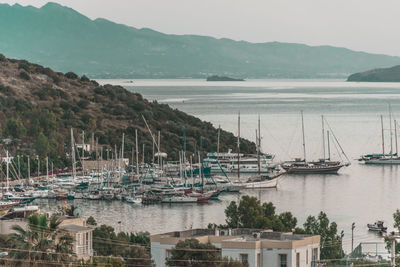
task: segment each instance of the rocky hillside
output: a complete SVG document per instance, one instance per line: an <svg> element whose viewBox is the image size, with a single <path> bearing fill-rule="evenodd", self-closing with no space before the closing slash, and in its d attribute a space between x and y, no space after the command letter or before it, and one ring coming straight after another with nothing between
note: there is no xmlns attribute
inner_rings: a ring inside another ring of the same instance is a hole
<svg viewBox="0 0 400 267"><path fill-rule="evenodd" d="M86 143L90 143L91 132L95 134L102 146L112 148L116 145L120 148L122 132L126 135L125 150L130 152L134 143L135 128L139 133L139 142L140 152L144 143L146 158L150 159L152 152L152 144L151 139L141 115L145 117L153 133L161 132L161 149L168 153L170 159L177 159L179 151L183 149L183 129L185 128L187 139L187 150L189 154L200 150L200 137L204 138L204 151L215 151L217 142L217 130L209 123L172 108L167 105L148 101L139 94L130 92L119 86L106 85L102 86L84 76L80 77L71 72L64 74L55 72L50 69L22 60L7 59L0 53L0 125L3 130L3 139L10 137L14 142L10 147L13 152L18 149L31 154L37 154L41 157L49 156L53 160L64 157L69 150L70 138L70 127L74 128L76 139L81 142L80 132L84 130L86 134ZM221 131L221 150L235 149L236 139L232 133ZM242 139L242 152L255 152L255 144Z"/></svg>
<svg viewBox="0 0 400 267"><path fill-rule="evenodd" d="M400 65L389 68L385 68L375 69L363 72L353 74L348 77L348 81L365 82L400 82Z"/></svg>
<svg viewBox="0 0 400 267"><path fill-rule="evenodd" d="M231 77L254 78L318 78L347 77L349 74L372 68L386 67L400 64L400 58L354 51L348 49L328 46L309 46L301 44L272 42L264 43L254 43L232 40L224 38L220 39L205 36L187 35L169 35L149 29L139 29L119 24L103 19L92 20L70 8L54 3L49 3L40 8L28 6L0 4L0 52L8 57L24 59L50 67L58 71L66 72L70 71L93 78L174 78L187 77L204 78L216 74Z"/></svg>

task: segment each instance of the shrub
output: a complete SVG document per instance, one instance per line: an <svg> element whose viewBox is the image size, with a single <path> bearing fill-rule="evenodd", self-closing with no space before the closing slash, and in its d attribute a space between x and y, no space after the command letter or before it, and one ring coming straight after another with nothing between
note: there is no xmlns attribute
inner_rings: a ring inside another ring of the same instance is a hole
<svg viewBox="0 0 400 267"><path fill-rule="evenodd" d="M25 71L21 71L19 75L20 77L21 78L25 80L30 80L31 79L30 75L26 72Z"/></svg>
<svg viewBox="0 0 400 267"><path fill-rule="evenodd" d="M84 109L89 105L89 101L88 101L84 99L80 100L77 104L80 108Z"/></svg>
<svg viewBox="0 0 400 267"><path fill-rule="evenodd" d="M20 61L18 65L18 69L22 69L26 71L26 72L30 72L30 66L28 62L24 60L23 60L21 61Z"/></svg>
<svg viewBox="0 0 400 267"><path fill-rule="evenodd" d="M80 80L83 82L90 82L90 80L87 76L83 75Z"/></svg>
<svg viewBox="0 0 400 267"><path fill-rule="evenodd" d="M4 62L8 60L7 59L4 55L0 53L0 62Z"/></svg>
<svg viewBox="0 0 400 267"><path fill-rule="evenodd" d="M79 78L78 75L72 72L68 72L65 74L65 78L66 77L70 79L78 79Z"/></svg>

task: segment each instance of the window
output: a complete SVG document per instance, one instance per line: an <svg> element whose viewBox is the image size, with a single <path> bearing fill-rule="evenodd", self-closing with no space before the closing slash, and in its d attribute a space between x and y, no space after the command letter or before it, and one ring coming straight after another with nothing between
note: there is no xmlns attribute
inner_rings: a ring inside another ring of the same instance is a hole
<svg viewBox="0 0 400 267"><path fill-rule="evenodd" d="M313 267L317 265L318 255L318 248L314 248L313 250L312 248L312 265Z"/></svg>
<svg viewBox="0 0 400 267"><path fill-rule="evenodd" d="M166 259L170 259L172 256L172 254L171 250L166 250Z"/></svg>
<svg viewBox="0 0 400 267"><path fill-rule="evenodd" d="M248 263L248 254L240 254L239 257L240 261L243 263Z"/></svg>
<svg viewBox="0 0 400 267"><path fill-rule="evenodd" d="M282 267L287 267L287 254L279 254L279 265L277 266Z"/></svg>
<svg viewBox="0 0 400 267"><path fill-rule="evenodd" d="M300 253L296 253L296 267L300 267Z"/></svg>
<svg viewBox="0 0 400 267"><path fill-rule="evenodd" d="M306 263L308 266L308 248L306 251Z"/></svg>

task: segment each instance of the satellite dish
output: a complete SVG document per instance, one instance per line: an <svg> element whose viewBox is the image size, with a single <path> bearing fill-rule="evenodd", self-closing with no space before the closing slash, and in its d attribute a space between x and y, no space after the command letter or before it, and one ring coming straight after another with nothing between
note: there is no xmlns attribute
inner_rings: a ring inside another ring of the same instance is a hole
<svg viewBox="0 0 400 267"><path fill-rule="evenodd" d="M74 217L80 217L82 214L82 210L78 208L74 209L73 213Z"/></svg>

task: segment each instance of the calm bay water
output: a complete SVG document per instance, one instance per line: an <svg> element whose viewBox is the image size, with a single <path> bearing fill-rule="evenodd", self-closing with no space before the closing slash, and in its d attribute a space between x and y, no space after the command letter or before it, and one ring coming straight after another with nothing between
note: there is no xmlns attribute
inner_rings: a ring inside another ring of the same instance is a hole
<svg viewBox="0 0 400 267"><path fill-rule="evenodd" d="M380 83L350 83L334 80L252 80L244 82L207 82L199 80L136 80L131 83L127 80L100 80L100 83L109 83L121 85L132 91L141 93L145 98L167 104L212 123L236 134L237 130L237 113L241 113L241 135L254 141L258 114L261 119L262 151L276 154L277 160L288 160L302 155L300 110L304 111L307 152L308 160L322 158L321 115L324 115L334 133L351 161L352 165L342 169L338 175L294 175L286 176L277 190L248 191L242 192L259 197L262 202L271 201L275 204L278 212L291 211L298 219L301 226L308 215L316 215L321 211L325 211L329 218L337 222L339 230L344 230L345 234L344 242L347 249L350 245L351 223L356 222L355 237L357 243L363 241L380 241L379 236L368 232L366 224L382 218L392 229L392 214L400 205L400 166L366 166L355 160L362 154L381 151L381 139L380 114L384 115L386 150L390 151L390 126L388 116L388 106L390 102L394 119L400 114L400 84ZM193 227L206 227L208 223L224 223L224 210L231 200L237 200L241 195L222 195L221 200L207 204L138 206L117 201L109 202L98 202L75 200L75 203L82 207L85 216L93 215L100 223L112 224L117 230L132 231L148 231L152 233L186 229ZM42 206L51 209L55 209L55 201L39 200ZM331 148L333 158L339 159L340 154L332 143Z"/></svg>

